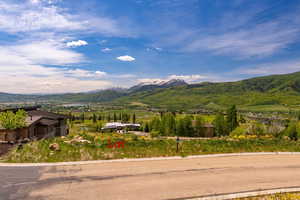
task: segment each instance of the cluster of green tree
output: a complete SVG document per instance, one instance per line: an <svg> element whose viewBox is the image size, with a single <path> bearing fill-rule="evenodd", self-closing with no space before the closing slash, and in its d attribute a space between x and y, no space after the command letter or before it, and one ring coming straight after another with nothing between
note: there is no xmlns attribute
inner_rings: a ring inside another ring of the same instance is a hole
<svg viewBox="0 0 300 200"><path fill-rule="evenodd" d="M115 113L117 112L111 113L103 113L105 114L99 113L94 113L90 116L88 118L84 112L83 112L78 116L76 116L71 113L69 113L69 117L71 121L79 120L83 122L86 120L90 120L94 123L96 123L98 121L106 121L111 122L111 121L115 122L119 121L124 122L129 122L136 123L136 115L135 113L131 114L125 113Z"/></svg>
<svg viewBox="0 0 300 200"><path fill-rule="evenodd" d="M150 132L155 135L169 136L173 136L178 135L176 136L199 137L203 137L205 133L205 123L204 119L200 116L195 117L191 115L187 115L183 117L179 117L177 118L175 113L163 113L160 117L156 117L149 122L144 125L144 132ZM215 128L215 136L222 136L227 135L238 126L237 111L236 106L231 106L227 111L227 115L226 117L221 113L217 115L215 120L214 120L213 124Z"/></svg>
<svg viewBox="0 0 300 200"><path fill-rule="evenodd" d="M290 139L296 141L300 139L300 122L299 120L297 121L291 121L287 127L279 136L282 137L282 135L288 136Z"/></svg>
<svg viewBox="0 0 300 200"><path fill-rule="evenodd" d="M15 113L11 112L12 111L2 112L0 114L0 127L3 127L4 129L13 130L20 128L26 127L26 121L27 113L23 110L19 110Z"/></svg>
<svg viewBox="0 0 300 200"><path fill-rule="evenodd" d="M224 136L228 135L239 126L239 124L237 114L237 110L235 104L228 109L226 113L226 117L222 114L224 113L218 113L213 123L215 128L215 135L218 136ZM244 118L241 118L241 121L244 122Z"/></svg>

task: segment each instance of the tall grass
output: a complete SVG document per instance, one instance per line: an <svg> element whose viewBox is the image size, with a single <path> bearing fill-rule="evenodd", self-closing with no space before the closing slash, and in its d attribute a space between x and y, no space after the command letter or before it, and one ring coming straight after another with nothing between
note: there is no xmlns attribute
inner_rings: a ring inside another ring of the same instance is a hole
<svg viewBox="0 0 300 200"><path fill-rule="evenodd" d="M239 139L241 140L225 139L193 140L180 142L179 148L179 152L176 152L176 141L171 139L152 139L145 137L139 137L137 138L131 135L121 135L113 134L95 135L81 134L84 139L90 141L90 144L87 143L83 144L79 143L71 144L64 142L73 139L73 135L66 138L57 138L38 141L24 145L21 149L15 148L5 156L1 158L3 162L18 162L22 163L31 162L59 162L72 161L95 160L130 158L158 157L163 156L181 156L207 154L243 152L275 152L280 151L285 152L289 151L294 152L300 151L300 143L298 142L288 140L268 139ZM114 142L124 140L125 144L124 148L108 148L108 139ZM53 151L49 149L49 144L57 143L60 147L60 151Z"/></svg>

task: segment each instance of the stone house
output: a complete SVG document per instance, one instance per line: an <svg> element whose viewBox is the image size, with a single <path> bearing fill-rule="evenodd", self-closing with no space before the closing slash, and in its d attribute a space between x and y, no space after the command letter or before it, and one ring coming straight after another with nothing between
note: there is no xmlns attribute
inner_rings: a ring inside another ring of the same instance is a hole
<svg viewBox="0 0 300 200"><path fill-rule="evenodd" d="M25 108L12 109L8 109L0 111L0 112L4 112L9 111L16 112L20 109L25 110L27 114L26 122L27 126L24 128L13 130L0 129L0 142L16 143L21 142L25 140L37 140L45 138L49 138L59 136L66 136L68 133L68 129L66 121L68 117L64 115L54 113L40 110L40 107L23 107Z"/></svg>

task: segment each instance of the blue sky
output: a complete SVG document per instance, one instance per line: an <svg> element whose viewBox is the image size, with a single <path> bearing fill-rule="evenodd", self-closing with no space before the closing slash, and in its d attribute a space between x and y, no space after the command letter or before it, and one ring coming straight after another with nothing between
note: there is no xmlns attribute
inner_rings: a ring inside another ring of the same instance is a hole
<svg viewBox="0 0 300 200"><path fill-rule="evenodd" d="M77 92L116 87L128 87L142 82L165 81L175 78L182 79L190 83L209 81L215 82L224 81L233 81L258 76L273 74L280 74L300 71L300 0L157 0L22 0L0 0L0 91L12 93L54 93Z"/></svg>

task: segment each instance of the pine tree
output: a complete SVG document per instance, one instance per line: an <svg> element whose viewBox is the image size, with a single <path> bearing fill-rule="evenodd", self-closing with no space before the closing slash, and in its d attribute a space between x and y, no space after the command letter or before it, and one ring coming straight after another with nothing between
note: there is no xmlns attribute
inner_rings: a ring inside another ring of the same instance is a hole
<svg viewBox="0 0 300 200"><path fill-rule="evenodd" d="M134 112L132 118L132 123L135 124L136 122L136 114Z"/></svg>
<svg viewBox="0 0 300 200"><path fill-rule="evenodd" d="M177 120L176 125L176 135L179 136L185 136L185 135L184 120L181 118Z"/></svg>
<svg viewBox="0 0 300 200"><path fill-rule="evenodd" d="M194 130L192 124L192 117L190 116L186 116L185 118L184 116L184 121L185 135L189 137L195 136L192 134L194 134Z"/></svg>
<svg viewBox="0 0 300 200"><path fill-rule="evenodd" d="M82 113L81 114L80 118L83 123L85 120L85 113L84 112Z"/></svg>
<svg viewBox="0 0 300 200"><path fill-rule="evenodd" d="M113 121L116 122L117 120L117 116L115 112L113 116Z"/></svg>
<svg viewBox="0 0 300 200"><path fill-rule="evenodd" d="M149 127L149 123L147 121L144 128L144 132L149 133L150 132Z"/></svg>
<svg viewBox="0 0 300 200"><path fill-rule="evenodd" d="M93 113L92 119L93 123L96 123L97 121L97 117L95 113Z"/></svg>
<svg viewBox="0 0 300 200"><path fill-rule="evenodd" d="M204 121L201 116L197 116L195 122L195 129L194 127L195 131L195 136L202 137L204 136L204 130L203 125L204 127Z"/></svg>
<svg viewBox="0 0 300 200"><path fill-rule="evenodd" d="M173 135L175 135L176 125L176 121L174 115L170 113L165 113L162 118L161 121L161 130L160 132L164 135L168 136Z"/></svg>
<svg viewBox="0 0 300 200"><path fill-rule="evenodd" d="M300 112L297 112L297 120L300 121Z"/></svg>
<svg viewBox="0 0 300 200"><path fill-rule="evenodd" d="M124 113L122 114L123 120L121 121L128 122L130 121L130 116L126 113Z"/></svg>
<svg viewBox="0 0 300 200"><path fill-rule="evenodd" d="M237 110L235 105L231 106L227 111L227 123L228 131L230 132L234 130L238 125L237 114Z"/></svg>
<svg viewBox="0 0 300 200"><path fill-rule="evenodd" d="M107 121L110 122L111 121L111 117L110 112L107 116Z"/></svg>
<svg viewBox="0 0 300 200"><path fill-rule="evenodd" d="M219 137L222 136L228 135L227 127L226 124L225 119L223 114L219 113L216 117L214 121L213 122L215 129L215 135Z"/></svg>
<svg viewBox="0 0 300 200"><path fill-rule="evenodd" d="M181 119L177 120L176 125L176 135L181 136L185 136L190 137L194 136L194 130L192 124L192 120L191 116L186 116L183 118L179 118Z"/></svg>
<svg viewBox="0 0 300 200"><path fill-rule="evenodd" d="M298 139L297 126L295 122L291 122L288 127L285 131L286 135L292 140L297 141Z"/></svg>
<svg viewBox="0 0 300 200"><path fill-rule="evenodd" d="M156 131L160 132L161 126L161 121L158 117L154 117L152 121L151 119L150 126L151 133L152 131Z"/></svg>

